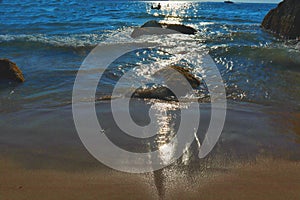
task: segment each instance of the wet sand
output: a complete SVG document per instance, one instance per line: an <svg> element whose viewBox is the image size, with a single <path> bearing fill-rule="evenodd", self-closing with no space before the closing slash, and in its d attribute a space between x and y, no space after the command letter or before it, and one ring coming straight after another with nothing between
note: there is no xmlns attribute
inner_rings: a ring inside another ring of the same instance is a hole
<svg viewBox="0 0 300 200"><path fill-rule="evenodd" d="M45 199L45 200L64 199L71 199L75 200L90 199L159 199L159 197L153 181L147 180L146 175L135 175L108 170L100 171L68 172L57 169L49 170L26 169L11 160L2 158L0 161L0 200ZM242 164L238 164L230 168L225 172L216 174L210 177L194 177L195 182L191 185L187 185L179 180L174 182L167 183L164 199L228 199L232 200L237 199L270 199L274 200L285 199L293 200L299 199L300 195L300 162L295 162L289 161L259 158L255 163Z"/></svg>
<svg viewBox="0 0 300 200"><path fill-rule="evenodd" d="M148 188L143 182L140 177L134 175L122 173L107 171L98 172L94 171L73 172L68 172L60 170L55 170L43 169L39 170L33 169L26 169L16 163L6 159L1 159L0 164L0 199L3 200L33 200L37 199L50 200L65 199L63 200L73 199L71 200L96 199L153 199Z"/></svg>
<svg viewBox="0 0 300 200"><path fill-rule="evenodd" d="M263 200L286 200L284 199L294 200L299 199L300 195L300 162L296 162L270 159L264 159L260 158L255 163L236 166L230 170L225 174L220 174L215 177L205 181L203 185L199 187L195 187L190 191L180 191L179 188L172 193L168 199L196 199L213 200L217 199L228 200L246 200L250 199Z"/></svg>

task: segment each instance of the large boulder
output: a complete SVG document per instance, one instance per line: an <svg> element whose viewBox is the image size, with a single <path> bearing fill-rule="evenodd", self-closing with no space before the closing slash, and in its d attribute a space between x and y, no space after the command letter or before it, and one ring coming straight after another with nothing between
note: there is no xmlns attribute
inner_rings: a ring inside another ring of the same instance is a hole
<svg viewBox="0 0 300 200"><path fill-rule="evenodd" d="M4 58L5 59L0 59L0 80L9 80L19 82L24 82L25 80L25 79L22 72L15 63L9 60Z"/></svg>
<svg viewBox="0 0 300 200"><path fill-rule="evenodd" d="M277 35L285 38L296 39L300 37L300 1L298 0L285 0L282 2L278 4L277 8L271 10L265 17L262 23L262 27L272 32Z"/></svg>

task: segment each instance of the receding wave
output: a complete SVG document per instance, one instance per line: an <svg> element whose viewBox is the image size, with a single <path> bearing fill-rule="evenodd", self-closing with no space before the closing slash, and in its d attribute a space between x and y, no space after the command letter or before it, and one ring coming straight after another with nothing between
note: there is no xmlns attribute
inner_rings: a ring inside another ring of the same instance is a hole
<svg viewBox="0 0 300 200"><path fill-rule="evenodd" d="M50 35L42 34L28 35L24 34L18 35L12 35L6 34L8 35L0 35L0 43L3 45L13 45L18 46L25 45L28 47L29 45L38 46L43 46L64 47L91 47L95 46L104 39L106 35L98 34L76 34L72 35L68 34L64 35Z"/></svg>

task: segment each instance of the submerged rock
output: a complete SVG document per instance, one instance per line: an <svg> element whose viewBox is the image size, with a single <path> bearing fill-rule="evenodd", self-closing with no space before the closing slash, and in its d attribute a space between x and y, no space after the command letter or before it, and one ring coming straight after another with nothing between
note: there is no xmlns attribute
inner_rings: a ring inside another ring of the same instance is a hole
<svg viewBox="0 0 300 200"><path fill-rule="evenodd" d="M262 27L268 30L269 30L279 36L286 37L284 38L296 39L300 37L300 1L298 0L285 0L282 2L278 4L277 8L271 10L265 17L262 23Z"/></svg>
<svg viewBox="0 0 300 200"><path fill-rule="evenodd" d="M173 34L177 33L190 34L194 34L198 31L193 28L185 25L179 24L174 24L160 23L154 20L151 20L142 25L140 28L136 28L132 33L131 36L134 38L138 37L142 35L157 34Z"/></svg>
<svg viewBox="0 0 300 200"><path fill-rule="evenodd" d="M106 96L102 96L95 99L95 101L108 101L113 100L119 98L121 98L121 96L117 96L105 95Z"/></svg>
<svg viewBox="0 0 300 200"><path fill-rule="evenodd" d="M22 72L15 63L11 61L8 59L0 59L0 80L10 80L18 82L24 82L25 80L25 79Z"/></svg>

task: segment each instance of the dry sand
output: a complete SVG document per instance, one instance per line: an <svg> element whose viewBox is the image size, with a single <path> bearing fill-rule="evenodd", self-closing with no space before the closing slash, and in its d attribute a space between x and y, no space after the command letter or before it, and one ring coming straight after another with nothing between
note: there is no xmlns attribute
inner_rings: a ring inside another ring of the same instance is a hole
<svg viewBox="0 0 300 200"><path fill-rule="evenodd" d="M159 199L156 189L140 175L121 173L108 170L100 172L91 171L89 172L67 172L59 170L48 170L25 169L11 160L2 158L0 161L0 199L3 200L55 200L62 199L67 200L110 199L108 200L121 199ZM210 199L236 200L253 199L274 200L278 199L287 200L300 199L300 162L266 159L258 159L255 164L242 164L236 165L227 172L206 179L200 184L195 183L193 186L188 188L180 183L172 183L172 187L168 188L166 193L164 199L199 199L203 200Z"/></svg>

